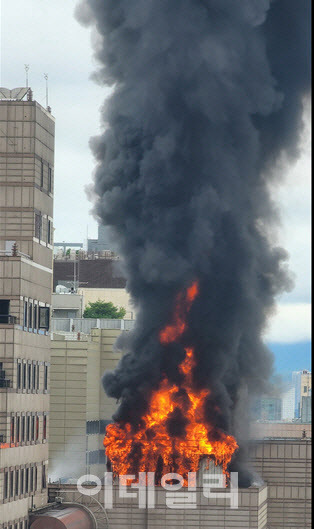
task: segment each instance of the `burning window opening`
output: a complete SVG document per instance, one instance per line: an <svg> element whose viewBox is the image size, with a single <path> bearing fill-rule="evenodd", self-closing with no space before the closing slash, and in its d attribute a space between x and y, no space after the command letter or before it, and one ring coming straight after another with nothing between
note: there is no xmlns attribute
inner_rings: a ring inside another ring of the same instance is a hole
<svg viewBox="0 0 314 529"><path fill-rule="evenodd" d="M117 475L138 474L138 472L155 472L156 484L160 484L162 474L175 472L183 476L186 485L189 472L197 472L199 468L201 459L206 456L222 467L223 473L228 476L227 468L238 446L236 440L222 431L218 431L205 418L205 405L210 389L193 390L193 369L196 364L195 354L193 348L185 348L185 358L178 367L182 378L180 384L172 384L165 375L162 379L157 390L153 390L150 399L148 410L142 418L140 427L136 431L130 423L121 424L115 423L107 426L104 444L113 472ZM161 345L177 341L183 335L187 328L186 317L193 303L199 292L199 285L196 280L186 291L178 295L174 313L173 322L162 329L159 335Z"/></svg>

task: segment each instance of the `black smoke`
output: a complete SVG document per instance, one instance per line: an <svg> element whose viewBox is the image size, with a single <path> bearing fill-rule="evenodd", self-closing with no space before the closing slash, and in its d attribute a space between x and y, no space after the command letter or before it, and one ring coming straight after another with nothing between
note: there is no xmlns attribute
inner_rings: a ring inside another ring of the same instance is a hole
<svg viewBox="0 0 314 529"><path fill-rule="evenodd" d="M80 21L95 28L95 55L100 67L95 77L100 84L112 86L113 92L102 108L103 135L90 140L97 163L93 188L96 214L110 229L124 262L127 284L137 310L136 330L120 343L126 354L115 371L104 375L103 384L108 395L120 400L120 406L113 419L138 425L151 390L165 373L173 382L179 379L178 365L184 357L184 347L193 344L198 362L194 374L195 385L210 388L211 394L206 407L207 418L216 429L238 435L236 417L244 418L249 397L264 390L272 370L273 358L261 339L267 319L274 310L276 296L291 286L286 267L287 252L273 244L270 228L279 221L271 195L270 184L279 175L275 165L282 155L297 156L302 123L302 99L308 94L310 83L310 0L82 0L76 12ZM197 278L201 292L189 314L189 329L176 345L161 346L158 337L159 330L170 320L177 294Z"/></svg>

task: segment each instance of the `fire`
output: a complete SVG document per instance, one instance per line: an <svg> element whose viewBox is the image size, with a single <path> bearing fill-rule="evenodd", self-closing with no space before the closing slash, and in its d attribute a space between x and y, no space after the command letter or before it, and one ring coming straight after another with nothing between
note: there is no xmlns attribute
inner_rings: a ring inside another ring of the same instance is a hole
<svg viewBox="0 0 314 529"><path fill-rule="evenodd" d="M193 348L187 348L185 358L178 367L183 379L180 385L172 385L165 376L161 381L158 389L152 392L147 413L142 418L141 423L136 430L129 423L123 424L111 424L107 426L104 442L106 454L110 461L114 472L119 475L124 475L147 471L163 474L176 471L186 479L188 472L194 472L198 470L201 458L205 456L213 458L216 464L221 465L225 474L233 454L238 447L234 438L221 431L217 433L205 418L204 409L206 399L210 393L209 389L194 390L192 381L193 369L196 364L195 355ZM173 322L165 327L159 334L160 344L167 344L175 341L182 336L186 329L186 316L199 292L199 284L195 282L186 291L178 296Z"/></svg>

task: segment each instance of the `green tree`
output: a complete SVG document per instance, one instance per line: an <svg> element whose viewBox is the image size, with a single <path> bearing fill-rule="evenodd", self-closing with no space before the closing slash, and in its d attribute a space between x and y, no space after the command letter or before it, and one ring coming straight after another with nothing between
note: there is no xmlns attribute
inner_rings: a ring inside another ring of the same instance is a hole
<svg viewBox="0 0 314 529"><path fill-rule="evenodd" d="M107 302L99 300L95 302L89 302L84 311L83 316L85 318L98 318L117 319L121 319L126 315L126 310L122 307L118 308L111 302Z"/></svg>

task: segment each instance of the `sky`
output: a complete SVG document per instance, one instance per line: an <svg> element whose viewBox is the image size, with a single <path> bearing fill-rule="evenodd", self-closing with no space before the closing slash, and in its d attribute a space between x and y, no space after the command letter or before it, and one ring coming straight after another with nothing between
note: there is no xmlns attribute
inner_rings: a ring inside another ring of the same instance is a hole
<svg viewBox="0 0 314 529"><path fill-rule="evenodd" d="M94 166L94 161L88 145L89 138L100 133L100 109L109 90L94 83L89 77L97 66L92 57L91 36L90 31L80 26L73 16L76 0L14 0L0 0L1 31L0 36L0 86L11 88L25 85L25 64L29 64L29 85L33 90L35 100L46 107L46 92L44 74L48 74L48 102L56 119L54 217L55 241L86 242L87 235L91 238L97 238L97 224L90 212L92 206L85 192L85 186L91 183ZM294 165L282 160L284 168L282 180L271 191L278 204L281 217L281 225L278 230L276 243L286 248L290 256L289 267L294 277L294 287L292 291L281 296L278 300L277 312L270 320L264 338L276 354L276 366L280 371L310 368L310 208L310 104L305 100L304 107L305 128L300 148L300 157Z"/></svg>

